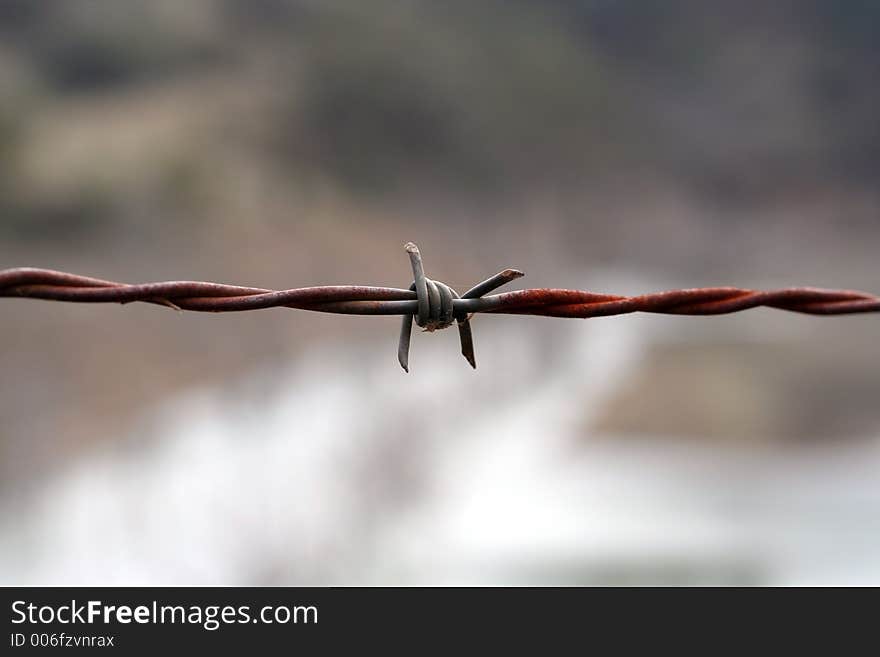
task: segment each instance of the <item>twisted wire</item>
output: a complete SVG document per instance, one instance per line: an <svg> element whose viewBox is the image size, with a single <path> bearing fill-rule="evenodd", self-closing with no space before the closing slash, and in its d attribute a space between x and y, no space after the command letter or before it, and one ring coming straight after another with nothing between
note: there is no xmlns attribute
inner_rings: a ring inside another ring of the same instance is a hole
<svg viewBox="0 0 880 657"><path fill-rule="evenodd" d="M570 318L586 318L642 312L681 315L715 315L736 312L760 306L815 315L831 315L880 312L880 297L864 292L803 287L764 291L727 287L684 289L634 296L625 296L564 289L530 289L494 294L487 293L524 275L515 269L506 269L460 295L448 285L426 278L418 248L411 243L406 245L415 278L409 289L386 287L343 285L274 290L196 281L170 281L134 285L92 278L59 271L26 267L0 270L0 297L17 297L87 303L119 303L146 302L183 310L206 312L229 312L281 307L329 313L367 315L403 315L403 321L398 355L402 367L408 371L409 332L413 323L428 331L446 328L454 323L458 324L463 353L474 368L473 345L469 319L473 313L515 314Z"/></svg>
<svg viewBox="0 0 880 657"><path fill-rule="evenodd" d="M175 281L141 284L128 284L102 280L47 269L15 268L0 271L0 296L89 303L114 303L149 302L184 310L207 312L229 312L281 307L345 314L382 315L418 314L417 294L412 290L387 287L361 286L322 286L274 291L268 289L192 281ZM687 315L708 315L725 314L762 306L807 314L822 315L880 312L880 297L864 292L806 287L761 291L730 287L673 290L630 297L576 290L547 288L521 290L482 297L453 299L454 313L528 314L555 317L586 318L642 312ZM509 275L516 270L504 270Z"/></svg>

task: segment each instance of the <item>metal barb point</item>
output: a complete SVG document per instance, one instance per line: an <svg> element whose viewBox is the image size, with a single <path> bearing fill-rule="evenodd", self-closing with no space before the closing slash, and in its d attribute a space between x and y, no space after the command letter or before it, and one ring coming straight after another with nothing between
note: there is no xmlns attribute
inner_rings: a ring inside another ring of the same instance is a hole
<svg viewBox="0 0 880 657"><path fill-rule="evenodd" d="M398 361L405 372L409 373L408 360L413 321L428 332L449 327L454 321L458 324L461 352L472 368L476 370L476 363L470 317L466 311L455 311L454 304L455 299L477 299L505 284L523 276L522 272L512 269L506 269L473 287L461 296L452 288L441 282L428 279L425 275L419 248L412 242L407 242L403 248L409 255L414 279L409 289L417 294L417 314L404 314L402 321L398 349Z"/></svg>

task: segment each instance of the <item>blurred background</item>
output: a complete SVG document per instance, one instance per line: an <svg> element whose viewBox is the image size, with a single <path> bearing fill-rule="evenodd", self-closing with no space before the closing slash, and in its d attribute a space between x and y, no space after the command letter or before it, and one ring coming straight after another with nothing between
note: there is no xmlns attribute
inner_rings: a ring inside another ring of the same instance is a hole
<svg viewBox="0 0 880 657"><path fill-rule="evenodd" d="M276 288L326 284L407 285L412 278L403 243L419 243L429 275L461 290L506 266L526 271L522 287L565 287L624 294L709 285L846 287L880 293L880 121L880 3L855 0L744 1L528 0L491 1L173 0L0 1L0 268L35 265L132 283L186 278ZM395 361L398 320L274 310L222 315L176 313L148 305L94 306L3 299L0 328L0 583L10 584L880 584L880 351L876 316L816 318L763 309L715 318L632 316L581 320L480 316L475 319L476 372L459 355L455 331L414 335L408 376Z"/></svg>

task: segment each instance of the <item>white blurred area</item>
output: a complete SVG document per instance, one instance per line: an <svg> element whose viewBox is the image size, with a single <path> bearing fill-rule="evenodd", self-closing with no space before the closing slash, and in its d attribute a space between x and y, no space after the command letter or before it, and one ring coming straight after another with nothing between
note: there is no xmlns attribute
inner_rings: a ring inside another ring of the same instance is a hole
<svg viewBox="0 0 880 657"><path fill-rule="evenodd" d="M349 343L317 342L306 358L248 374L219 386L192 389L145 412L127 434L94 447L24 494L5 498L0 517L0 581L7 585L223 585L760 584L880 584L880 435L808 445L680 439L674 436L616 435L596 419L637 373L653 343L738 334L773 342L808 325L789 314L757 311L738 318L702 320L638 316L585 321L479 317L474 321L478 370L473 373L459 355L456 331L413 336L410 376L396 365L394 338ZM693 400L673 395L683 414ZM704 372L705 379L729 377L729 371Z"/></svg>

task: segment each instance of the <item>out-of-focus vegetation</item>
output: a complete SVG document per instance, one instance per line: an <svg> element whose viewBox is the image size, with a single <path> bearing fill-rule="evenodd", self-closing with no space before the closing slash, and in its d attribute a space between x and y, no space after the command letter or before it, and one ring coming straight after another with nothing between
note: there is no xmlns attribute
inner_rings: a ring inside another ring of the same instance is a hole
<svg viewBox="0 0 880 657"><path fill-rule="evenodd" d="M75 0L36 3L10 0L0 5L0 73L4 90L0 115L0 231L4 237L51 240L133 227L148 234L182 222L218 220L218 207L234 211L243 175L249 174L283 196L282 206L329 187L344 197L390 200L399 197L494 205L515 204L534 192L565 199L620 179L679 186L711 203L749 207L785 196L856 187L869 190L880 164L877 77L880 54L872 27L880 18L875 2L680 2L662 3L553 0L549 2L317 2L310 0L198 0L188 3Z"/></svg>

